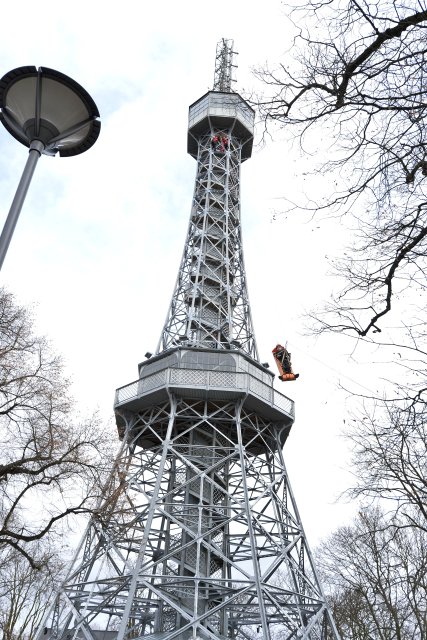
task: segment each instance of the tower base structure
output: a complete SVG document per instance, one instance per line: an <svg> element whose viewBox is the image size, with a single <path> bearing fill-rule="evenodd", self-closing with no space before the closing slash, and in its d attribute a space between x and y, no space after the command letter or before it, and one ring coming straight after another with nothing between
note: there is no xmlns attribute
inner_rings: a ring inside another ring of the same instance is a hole
<svg viewBox="0 0 427 640"><path fill-rule="evenodd" d="M114 640L149 638L153 640L234 638L239 639L324 640L338 636L315 571L285 467L282 449L294 419L294 403L273 388L273 375L253 359L242 352L177 347L141 364L138 381L117 390L115 407L122 444L116 468L96 516L90 522L46 625L50 627L50 636L57 639Z"/></svg>

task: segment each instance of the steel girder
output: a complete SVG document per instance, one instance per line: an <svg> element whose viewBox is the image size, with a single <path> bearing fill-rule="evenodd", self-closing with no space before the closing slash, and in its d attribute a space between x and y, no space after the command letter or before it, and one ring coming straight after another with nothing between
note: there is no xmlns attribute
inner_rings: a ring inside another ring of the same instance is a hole
<svg viewBox="0 0 427 640"><path fill-rule="evenodd" d="M51 624L51 638L97 640L101 637L127 640L145 637L155 639L232 637L238 639L266 638L324 640L337 637L312 561L289 482L279 442L282 425L268 421L244 409L241 401L191 400L172 396L169 402L128 416L124 444L103 503L91 522L55 605ZM156 440L148 450L137 443ZM258 442L255 455L251 440Z"/></svg>

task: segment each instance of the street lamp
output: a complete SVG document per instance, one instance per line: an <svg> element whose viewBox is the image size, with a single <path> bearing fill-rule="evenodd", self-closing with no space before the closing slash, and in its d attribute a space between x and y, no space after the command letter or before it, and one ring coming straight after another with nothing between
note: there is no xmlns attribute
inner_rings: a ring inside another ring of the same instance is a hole
<svg viewBox="0 0 427 640"><path fill-rule="evenodd" d="M100 130L99 112L94 101L84 88L67 76L57 71L44 67L25 66L12 70L0 79L0 120L12 136L29 148L29 155L0 238L0 270L9 245L38 160L41 154L53 156L57 153L62 157L77 155L89 149L97 140Z"/></svg>

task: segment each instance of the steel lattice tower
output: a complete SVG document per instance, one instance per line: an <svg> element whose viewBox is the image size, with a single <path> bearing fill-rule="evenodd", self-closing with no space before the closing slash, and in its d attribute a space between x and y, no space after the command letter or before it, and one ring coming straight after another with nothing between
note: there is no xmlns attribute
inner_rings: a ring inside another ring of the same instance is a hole
<svg viewBox="0 0 427 640"><path fill-rule="evenodd" d="M154 640L234 638L337 640L338 636L318 580L286 472L282 450L294 419L294 403L273 388L273 375L259 363L250 313L240 229L240 165L252 155L254 112L239 94L231 91L232 41L222 40L217 49L214 89L189 107L188 151L198 162L188 233L178 277L156 355L139 365L139 380L116 391L115 409L122 446L102 504L89 524L48 620L51 638L128 639L147 637Z"/></svg>

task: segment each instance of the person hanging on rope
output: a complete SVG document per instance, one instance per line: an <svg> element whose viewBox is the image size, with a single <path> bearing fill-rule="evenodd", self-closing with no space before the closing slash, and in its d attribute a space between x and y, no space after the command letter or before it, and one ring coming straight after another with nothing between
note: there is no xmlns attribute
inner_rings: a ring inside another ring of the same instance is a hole
<svg viewBox="0 0 427 640"><path fill-rule="evenodd" d="M277 344L275 348L272 351L274 357L279 371L280 376L278 376L281 381L291 381L296 380L299 376L299 374L294 374L292 368L291 359L291 355L286 348L280 344Z"/></svg>

